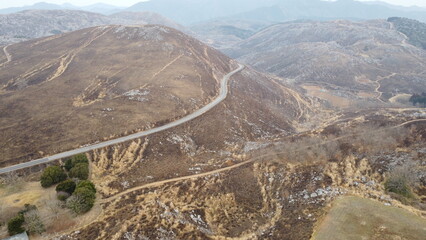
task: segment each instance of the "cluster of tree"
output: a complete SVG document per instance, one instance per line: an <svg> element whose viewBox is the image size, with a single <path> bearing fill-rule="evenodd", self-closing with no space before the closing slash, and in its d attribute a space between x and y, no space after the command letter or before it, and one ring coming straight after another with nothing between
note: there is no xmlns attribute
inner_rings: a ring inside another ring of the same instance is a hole
<svg viewBox="0 0 426 240"><path fill-rule="evenodd" d="M80 154L66 160L64 164L64 169L68 171L70 178L77 178L83 180L87 180L89 175L89 162L85 154Z"/></svg>
<svg viewBox="0 0 426 240"><path fill-rule="evenodd" d="M25 204L24 209L20 211L17 215L8 221L8 232L11 236L22 233L26 231L31 234L35 233L40 234L45 231L44 225L40 217L37 207L33 205Z"/></svg>
<svg viewBox="0 0 426 240"><path fill-rule="evenodd" d="M87 180L89 175L89 170L88 159L84 154L80 154L73 157L69 159L67 159L62 167L58 166L51 166L46 168L43 172L40 180L42 187L46 188L61 182L67 179L68 177L83 180Z"/></svg>
<svg viewBox="0 0 426 240"><path fill-rule="evenodd" d="M424 92L421 94L416 94L412 95L412 97L408 100L415 106L418 104L416 103L423 104L424 107L426 107L426 93Z"/></svg>
<svg viewBox="0 0 426 240"><path fill-rule="evenodd" d="M89 167L86 155L80 154L66 160L62 166L51 166L46 168L43 173L40 180L43 187L49 187L58 184L56 187L57 198L65 203L65 205L75 213L80 214L88 212L93 207L96 196L96 189L94 184L87 180L89 175Z"/></svg>
<svg viewBox="0 0 426 240"><path fill-rule="evenodd" d="M75 213L78 214L82 214L87 212L90 211L94 204L96 197L96 189L93 183L87 180L79 181L75 188L75 190L70 197L66 199L66 206L70 209Z"/></svg>

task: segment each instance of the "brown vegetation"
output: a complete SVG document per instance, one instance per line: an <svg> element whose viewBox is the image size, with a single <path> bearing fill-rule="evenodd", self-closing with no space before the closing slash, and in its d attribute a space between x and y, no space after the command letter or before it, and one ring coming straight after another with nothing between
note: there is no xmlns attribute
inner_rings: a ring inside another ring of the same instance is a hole
<svg viewBox="0 0 426 240"><path fill-rule="evenodd" d="M0 69L0 97L2 104L0 108L2 139L0 167L48 155L144 129L148 129L188 114L210 102L218 93L220 79L233 68L229 58L178 31L166 27L154 26L122 27L118 26L106 26L87 29L59 36L33 46L36 40L9 46L8 50L12 56L12 61Z"/></svg>

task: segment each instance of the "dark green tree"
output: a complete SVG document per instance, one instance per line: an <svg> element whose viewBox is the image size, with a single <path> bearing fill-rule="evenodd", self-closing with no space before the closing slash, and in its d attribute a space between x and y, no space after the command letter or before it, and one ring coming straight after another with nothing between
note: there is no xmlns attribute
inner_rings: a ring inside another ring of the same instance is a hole
<svg viewBox="0 0 426 240"><path fill-rule="evenodd" d="M76 187L76 183L72 180L66 180L60 183L56 186L56 192L66 192L70 194L70 195L75 191Z"/></svg>
<svg viewBox="0 0 426 240"><path fill-rule="evenodd" d="M8 232L10 236L11 236L22 233L26 230L22 227L23 223L24 225L25 219L23 214L20 214L15 217L9 220L8 223Z"/></svg>
<svg viewBox="0 0 426 240"><path fill-rule="evenodd" d="M67 159L64 163L64 168L67 170L65 171L69 171L71 170L73 166L72 159Z"/></svg>
<svg viewBox="0 0 426 240"><path fill-rule="evenodd" d="M89 162L87 156L84 154L79 154L77 155L76 155L71 158L66 160L64 164L64 168L68 171L69 171L75 166L80 163L84 163L88 164Z"/></svg>
<svg viewBox="0 0 426 240"><path fill-rule="evenodd" d="M74 165L80 163L87 163L89 162L87 156L84 154L80 154L76 155L72 157L72 161Z"/></svg>
<svg viewBox="0 0 426 240"><path fill-rule="evenodd" d="M64 181L67 177L66 173L60 167L56 166L48 166L43 172L40 180L42 187L46 188L51 186L57 183Z"/></svg>
<svg viewBox="0 0 426 240"><path fill-rule="evenodd" d="M93 207L95 200L96 196L94 192L91 190L87 188L77 188L74 193L71 197L67 199L66 204L67 207L77 214L82 214L88 212Z"/></svg>
<svg viewBox="0 0 426 240"><path fill-rule="evenodd" d="M77 185L77 188L86 188L90 190L94 193L96 193L96 189L94 184L91 181L87 180L82 180L84 181L80 181Z"/></svg>
<svg viewBox="0 0 426 240"><path fill-rule="evenodd" d="M416 94L412 95L410 99L409 100L416 107L417 103L422 104L425 108L426 106L426 93L421 93L423 94Z"/></svg>
<svg viewBox="0 0 426 240"><path fill-rule="evenodd" d="M77 178L81 180L87 180L89 175L89 167L87 163L77 163L69 172L69 176L72 178Z"/></svg>

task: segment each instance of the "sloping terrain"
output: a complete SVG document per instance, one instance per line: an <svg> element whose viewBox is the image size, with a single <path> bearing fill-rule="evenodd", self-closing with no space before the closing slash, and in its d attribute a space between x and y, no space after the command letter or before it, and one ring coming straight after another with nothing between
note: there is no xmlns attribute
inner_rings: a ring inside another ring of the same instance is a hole
<svg viewBox="0 0 426 240"><path fill-rule="evenodd" d="M219 83L224 75L238 67L228 58L198 41L172 29L158 26L130 27L106 26L87 29L43 39L39 39L6 47L1 72L1 100L4 104L0 107L2 132L2 165L25 161L134 132L152 128L186 115L204 106L218 95ZM236 145L257 139L289 134L305 128L304 123L313 111L311 101L302 97L278 79L271 78L248 69L232 77L240 79L238 91L229 93L235 100L232 113L227 111L225 105L219 110L215 109L211 119L222 119L216 125L209 121L201 122L205 129L196 132L205 132L196 140L189 138L190 144L211 145L215 151L223 151L227 148L234 149ZM187 137L174 139L179 142Z"/></svg>
<svg viewBox="0 0 426 240"><path fill-rule="evenodd" d="M304 88L311 94L329 101L333 105L347 101L349 106L352 100L385 101L399 94L412 94L426 88L425 74L426 54L424 50L409 44L407 38L395 29L391 23L384 21L378 20L357 23L346 21L318 22L294 22L274 25L258 33L227 51L229 55L256 68L279 76Z"/></svg>
<svg viewBox="0 0 426 240"><path fill-rule="evenodd" d="M395 29L407 36L408 39L411 44L424 49L426 50L426 23L420 22L415 20L404 18L393 17L388 19L388 21L392 23L394 25Z"/></svg>
<svg viewBox="0 0 426 240"><path fill-rule="evenodd" d="M215 123L228 125L227 114L219 120L214 119L215 112L205 115L194 123L131 143L97 151L89 154L93 162L93 178L103 198L100 202L103 211L88 225L60 235L59 239L233 239L310 239L318 222L326 213L328 204L338 197L348 194L375 199L385 204L403 207L416 214L424 214L425 205L419 209L401 204L384 193L381 182L386 178L384 173L397 166L412 163L416 164L416 174L422 176L422 154L425 149L425 112L420 113L423 117L423 122L409 124L413 119L417 119L419 112L410 110L384 110L377 112L364 112L330 126L336 133L325 129L320 133L293 135L294 139L278 138L271 142L264 138L260 145L248 144L243 148L232 150L215 150L213 144L201 143L200 139L210 127L219 130ZM224 102L225 112L239 114L233 107L235 98ZM233 131L224 134L220 131L215 136L228 141ZM423 230L419 230L412 239L422 239ZM232 86L238 97L240 80L236 79L238 85ZM373 146L364 141L376 142L378 147ZM361 131L369 126L375 130ZM418 193L424 199L421 186ZM398 231L394 236L400 236L404 231ZM382 124L381 128L369 124ZM376 141L387 138L391 141ZM371 140L371 134L378 136ZM375 235L366 235L369 239ZM221 107L218 111L224 112Z"/></svg>
<svg viewBox="0 0 426 240"><path fill-rule="evenodd" d="M11 160L33 158L105 139L139 130L146 129L185 115L203 106L218 95L219 82L224 75L233 70L233 66L228 58L198 41L170 28L159 26L148 25L136 27L110 26L90 28L67 34L15 44L4 48L5 54L0 71L1 127L2 148L1 159L2 165Z"/></svg>
<svg viewBox="0 0 426 240"><path fill-rule="evenodd" d="M130 25L135 24L153 24L166 26L181 30L185 28L158 14L147 12L129 13L131 12L122 12L108 16L96 13L73 10L29 10L11 14L0 15L0 45L5 45L24 41L36 38L44 37L73 31L90 27L114 24Z"/></svg>
<svg viewBox="0 0 426 240"><path fill-rule="evenodd" d="M218 93L219 81L225 74L237 68L237 64L225 56L194 39L169 28L157 26L129 27L117 26L108 26L87 29L62 35L55 38L46 38L8 46L3 60L0 99L6 104L1 110L1 129L5 134L1 156L10 157L11 161L4 161L3 165L44 155L136 130L160 125L189 113L209 102ZM89 232L81 231L77 239L118 239L128 232L128 227L145 216L138 214L134 216L128 215L128 210L119 208L108 202L118 200L117 193L126 196L135 194L131 190L150 183L154 184L171 178L188 176L216 169L219 177L222 168L241 164L249 152L263 147L269 141L291 135L310 128L312 115L320 112L320 105L301 95L279 79L262 74L248 68L233 76L229 84L229 93L225 101L198 118L172 129L129 142L90 152L92 180L96 183L99 195L98 205L85 217L87 225L76 225L79 220L67 221L68 225L61 230L89 227ZM229 202L235 212L242 216L247 208L261 225L266 224L271 210L280 206L274 205L257 213L249 206L240 210L239 206L247 197L243 192L236 203L226 192L236 190L234 184L242 176L249 184L246 189L254 192L259 197L256 180L263 170L256 170L256 175L252 176L250 170L232 178L225 188L225 194L210 192L222 186L209 183L210 187L191 197L179 198L176 204L189 206L188 219L176 220L168 217L173 226L179 222L186 225L178 235L184 238L202 237L211 230L197 226L203 222L202 212L191 208L187 201L200 206L207 200L206 207L211 207L212 224L218 224L228 213L216 210ZM168 226L164 228L156 215L160 209L152 207L148 223L134 230L148 232L152 238L168 236L176 228ZM215 230L218 236L237 236L253 227L247 222L240 228L232 226L230 218ZM138 200L129 202L128 206L150 206ZM161 192L162 198L178 198L173 194ZM18 193L7 197L8 201L14 201ZM258 209L263 203L259 198L254 209ZM16 203L16 210L25 202L20 201ZM98 227L106 223L107 232ZM323 120L317 119L313 124L321 124ZM50 233L61 232L49 229ZM144 199L152 204L151 198ZM53 235L43 235L49 239Z"/></svg>
<svg viewBox="0 0 426 240"><path fill-rule="evenodd" d="M369 200L357 197L344 197L336 201L329 214L324 219L319 228L314 235L313 239L318 240L331 240L368 238L376 240L383 239L396 239L401 238L409 240L423 239L426 235L426 219L423 218L403 209L390 206L386 206L379 202Z"/></svg>
<svg viewBox="0 0 426 240"><path fill-rule="evenodd" d="M221 20L209 21L196 24L191 26L190 30L194 32L197 38L210 45L217 49L224 49L229 48L234 45L250 37L260 30L272 24L271 22L263 21L247 21L235 19L229 20Z"/></svg>

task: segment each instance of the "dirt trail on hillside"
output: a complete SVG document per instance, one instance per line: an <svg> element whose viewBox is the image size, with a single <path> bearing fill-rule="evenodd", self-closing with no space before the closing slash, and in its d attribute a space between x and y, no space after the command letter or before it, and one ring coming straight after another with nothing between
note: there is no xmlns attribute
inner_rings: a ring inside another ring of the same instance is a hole
<svg viewBox="0 0 426 240"><path fill-rule="evenodd" d="M170 179L151 183L129 189L125 191L111 197L100 200L100 203L106 203L114 200L132 192L147 188L156 187L169 183L186 180L209 176L210 175L218 174L238 168L255 162L261 160L265 159L267 157L273 157L286 152L276 153L262 155L240 163L227 167L208 172L192 175ZM426 119L417 119L415 120L411 120L392 127L377 130L376 132L384 131L386 130L393 129L405 126L412 123L422 122L426 122ZM358 135L359 134L349 134L332 139L324 142L319 145L324 145L333 142L346 138L351 137ZM313 146L306 146L305 148L299 149L302 150L307 149Z"/></svg>
<svg viewBox="0 0 426 240"><path fill-rule="evenodd" d="M6 54L7 61L1 64L0 63L0 67L2 67L8 63L12 61L12 57L8 51L7 49L10 45L6 46L3 48L3 49L5 56Z"/></svg>
<svg viewBox="0 0 426 240"><path fill-rule="evenodd" d="M409 41L410 38L405 34L397 30L393 23L389 22L390 26L391 29L396 31L398 34L402 36L403 40L401 41L401 45L405 48L411 48L415 45L410 44ZM409 51L412 56L413 57L417 59L419 64L420 64L424 67L426 67L426 66L420 58L416 57L416 55L411 51Z"/></svg>
<svg viewBox="0 0 426 240"><path fill-rule="evenodd" d="M380 82L386 79L388 79L397 75L397 73L393 73L387 76L379 78L377 81L374 82L378 85L377 86L374 91L377 94L376 99L381 102L384 103L384 102L381 98L383 94L384 93L379 91L379 90L381 87L381 86Z"/></svg>
<svg viewBox="0 0 426 240"><path fill-rule="evenodd" d="M153 75L151 79L153 79L157 76L162 72L165 70L174 63L178 60L184 55L182 54L180 55L167 64L160 70L154 74Z"/></svg>
<svg viewBox="0 0 426 240"><path fill-rule="evenodd" d="M87 47L91 44L96 40L107 33L112 29L108 28L100 33L93 36L80 46L61 56L59 58L46 63L40 66L36 66L32 69L22 74L15 78L10 80L5 86L11 86L15 85L20 82L23 82L39 73L47 70L54 67L59 64L59 65L52 75L42 82L48 82L53 80L61 76L67 69L78 53L82 50ZM7 57L8 61L0 65L0 67L11 61L12 61L12 56L7 52L7 46L3 49ZM97 29L96 29L91 32L94 33Z"/></svg>
<svg viewBox="0 0 426 240"><path fill-rule="evenodd" d="M107 28L107 29L103 31L99 34L92 37L82 45L76 49L75 49L63 57L61 58L59 67L56 71L51 77L46 80L48 82L53 80L61 76L68 68L68 67L74 59L78 53L82 51L82 50L90 45L96 40L104 35L109 32L113 28ZM92 31L93 33L98 29L96 29Z"/></svg>

